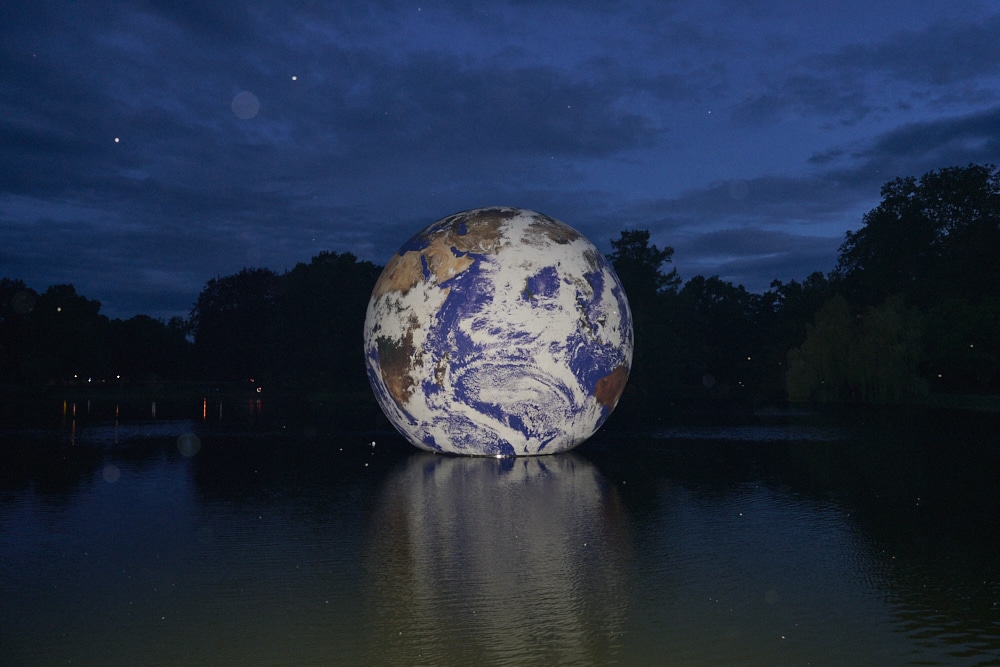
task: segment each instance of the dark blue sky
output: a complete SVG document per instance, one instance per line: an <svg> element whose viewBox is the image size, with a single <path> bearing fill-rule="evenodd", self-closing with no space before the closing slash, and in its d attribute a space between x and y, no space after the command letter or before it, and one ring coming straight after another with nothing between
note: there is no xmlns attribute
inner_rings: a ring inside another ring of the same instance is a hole
<svg viewBox="0 0 1000 667"><path fill-rule="evenodd" d="M762 292L775 277L785 281L832 269L846 230L857 228L887 180L947 166L1000 161L1000 6L992 0L939 2L730 0L620 2L513 0L493 3L360 1L263 3L244 0L175 0L132 2L16 1L0 9L0 271L39 289L69 281L112 317L185 315L208 279L255 265L281 271L324 250L347 251L382 265L413 232L457 210L499 204L532 208L576 226L606 252L622 229L650 229L654 244L673 247L680 276L714 275Z"/></svg>

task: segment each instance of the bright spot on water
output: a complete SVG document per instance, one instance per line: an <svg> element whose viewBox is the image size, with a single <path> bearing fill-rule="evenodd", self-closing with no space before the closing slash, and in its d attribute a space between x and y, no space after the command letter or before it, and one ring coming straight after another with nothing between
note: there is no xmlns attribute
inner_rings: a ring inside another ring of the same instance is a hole
<svg viewBox="0 0 1000 667"><path fill-rule="evenodd" d="M193 433L185 433L178 437L177 444L178 450L182 456L188 457L192 457L197 454L201 446L200 438Z"/></svg>
<svg viewBox="0 0 1000 667"><path fill-rule="evenodd" d="M291 77L293 81L296 81L297 80L297 76L292 75L294 76Z"/></svg>
<svg viewBox="0 0 1000 667"><path fill-rule="evenodd" d="M115 137L114 140L115 143L119 143L119 138L117 137Z"/></svg>
<svg viewBox="0 0 1000 667"><path fill-rule="evenodd" d="M109 483L115 483L120 479L121 473L120 469L115 464L108 464L103 468L102 475L105 481Z"/></svg>
<svg viewBox="0 0 1000 667"><path fill-rule="evenodd" d="M258 114L260 107L260 102L256 95L248 91L243 91L234 96L231 106L233 112L239 119L250 119L254 117Z"/></svg>

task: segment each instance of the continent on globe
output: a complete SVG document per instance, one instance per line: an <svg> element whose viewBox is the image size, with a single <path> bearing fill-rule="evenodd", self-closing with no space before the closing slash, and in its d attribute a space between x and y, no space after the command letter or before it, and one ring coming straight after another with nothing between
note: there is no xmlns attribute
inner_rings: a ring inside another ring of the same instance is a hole
<svg viewBox="0 0 1000 667"><path fill-rule="evenodd" d="M557 453L573 448L594 434L616 406L627 382L634 347L631 315L623 287L610 264L590 241L565 223L532 211L502 206L464 211L439 220L411 238L388 262L375 285L368 306L363 336L368 377L380 407L397 430L418 448L436 452L489 456L513 456Z"/></svg>

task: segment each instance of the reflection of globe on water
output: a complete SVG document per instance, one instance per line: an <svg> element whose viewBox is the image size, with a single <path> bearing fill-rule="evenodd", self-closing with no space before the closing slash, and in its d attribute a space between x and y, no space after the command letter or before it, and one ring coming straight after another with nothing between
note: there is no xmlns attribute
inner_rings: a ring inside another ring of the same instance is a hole
<svg viewBox="0 0 1000 667"><path fill-rule="evenodd" d="M363 609L365 629L377 638L377 653L357 662L367 664L546 665L599 665L622 661L617 649L623 643L634 582L627 514L617 489L591 462L571 452L561 456L493 459L434 455L415 452L387 475L374 493L363 536L363 588L369 592Z"/></svg>
<svg viewBox="0 0 1000 667"><path fill-rule="evenodd" d="M364 338L369 379L378 402L393 425L417 447L438 452L498 456L546 454L569 450L593 434L615 407L627 382L633 346L631 315L624 291L612 267L592 243L566 224L535 212L513 208L486 208L454 214L436 222L412 238L390 259L374 288L367 311Z"/></svg>

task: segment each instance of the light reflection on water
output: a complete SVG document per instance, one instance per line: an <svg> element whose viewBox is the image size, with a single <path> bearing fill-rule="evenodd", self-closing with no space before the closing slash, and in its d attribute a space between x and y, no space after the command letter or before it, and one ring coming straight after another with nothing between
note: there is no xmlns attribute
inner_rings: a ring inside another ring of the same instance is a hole
<svg viewBox="0 0 1000 667"><path fill-rule="evenodd" d="M631 579L628 572L631 559L626 517L616 492L590 462L571 454L519 459L460 458L420 454L412 456L386 480L370 520L365 557L370 598L368 620L378 658L405 664L604 664L620 650Z"/></svg>
<svg viewBox="0 0 1000 667"><path fill-rule="evenodd" d="M1000 655L1000 573L999 569L996 419L963 416L956 420L871 419L872 427L810 419L802 423L730 425L672 430L648 438L603 436L568 455L512 460L453 458L417 452L390 434L334 433L314 423L220 424L195 418L80 423L69 443L68 428L0 433L0 665L71 664L133 665L306 664L996 664Z"/></svg>

